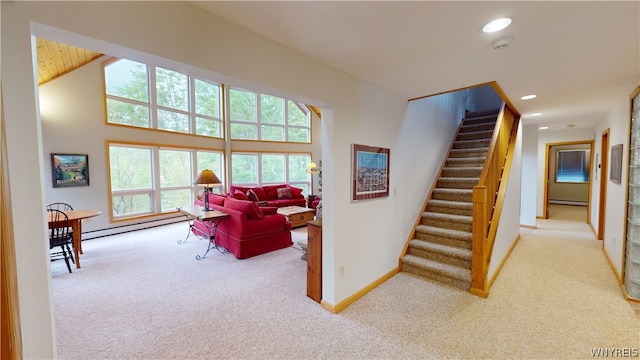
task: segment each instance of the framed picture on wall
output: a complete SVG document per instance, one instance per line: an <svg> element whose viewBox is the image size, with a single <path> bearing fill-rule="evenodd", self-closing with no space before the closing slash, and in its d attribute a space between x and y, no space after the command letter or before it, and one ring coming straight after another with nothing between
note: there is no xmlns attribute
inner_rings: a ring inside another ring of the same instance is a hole
<svg viewBox="0 0 640 360"><path fill-rule="evenodd" d="M352 200L355 201L389 196L389 179L390 149L384 148L353 144L352 147Z"/></svg>
<svg viewBox="0 0 640 360"><path fill-rule="evenodd" d="M87 186L89 185L89 173L88 154L61 154L51 153L52 180L53 188L64 187Z"/></svg>
<svg viewBox="0 0 640 360"><path fill-rule="evenodd" d="M623 145L619 144L611 147L611 158L610 177L610 181L617 183L621 183L622 161L622 151Z"/></svg>

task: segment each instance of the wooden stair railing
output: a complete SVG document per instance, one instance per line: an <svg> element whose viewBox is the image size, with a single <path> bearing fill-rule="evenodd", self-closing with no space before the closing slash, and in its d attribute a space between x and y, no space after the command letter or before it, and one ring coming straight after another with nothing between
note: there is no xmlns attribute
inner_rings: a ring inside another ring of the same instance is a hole
<svg viewBox="0 0 640 360"><path fill-rule="evenodd" d="M503 103L495 127L479 182L473 189L473 223L472 228L473 235L472 246L471 285L470 292L475 295L483 297L488 297L487 276L497 229L498 221L502 207L506 182L502 178L509 175L509 171L504 171L506 167L510 165L514 150L519 118L507 105Z"/></svg>

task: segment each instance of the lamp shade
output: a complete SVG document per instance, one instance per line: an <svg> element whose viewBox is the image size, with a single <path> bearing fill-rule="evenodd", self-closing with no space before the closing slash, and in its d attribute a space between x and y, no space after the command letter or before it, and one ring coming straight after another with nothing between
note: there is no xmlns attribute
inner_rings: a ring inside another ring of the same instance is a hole
<svg viewBox="0 0 640 360"><path fill-rule="evenodd" d="M317 167L316 163L312 162L307 165L307 167L306 172L312 174L317 174L319 173L319 169Z"/></svg>
<svg viewBox="0 0 640 360"><path fill-rule="evenodd" d="M207 169L203 170L202 170L198 177L195 179L194 183L196 184L203 185L208 188L210 188L221 184L221 181L219 179L212 170Z"/></svg>

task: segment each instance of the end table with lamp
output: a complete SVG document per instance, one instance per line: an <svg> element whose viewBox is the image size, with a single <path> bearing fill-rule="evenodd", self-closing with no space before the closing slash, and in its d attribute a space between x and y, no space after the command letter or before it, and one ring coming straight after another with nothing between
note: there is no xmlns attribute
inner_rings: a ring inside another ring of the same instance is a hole
<svg viewBox="0 0 640 360"><path fill-rule="evenodd" d="M203 169L193 183L204 186L204 207L196 206L191 206L179 207L178 210L186 216L189 223L189 232L183 241L178 240L178 244L184 243L192 233L206 237L208 241L208 247L203 256L197 255L196 258L198 260L205 257L213 247L222 253L226 252L226 250L223 251L215 242L216 231L217 227L221 220L230 216L229 214L218 210L214 210L210 208L209 199L209 193L213 187L221 186L221 182L212 170ZM204 224L208 224L206 233L194 226L195 219L201 220Z"/></svg>

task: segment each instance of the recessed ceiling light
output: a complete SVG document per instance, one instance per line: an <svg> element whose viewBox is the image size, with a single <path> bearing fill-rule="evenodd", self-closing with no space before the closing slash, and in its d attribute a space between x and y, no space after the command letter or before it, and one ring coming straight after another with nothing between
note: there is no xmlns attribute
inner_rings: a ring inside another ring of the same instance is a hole
<svg viewBox="0 0 640 360"><path fill-rule="evenodd" d="M491 33L499 31L504 29L509 26L512 22L514 18L508 17L503 17L505 18L500 18L492 21L483 26L482 31L486 33Z"/></svg>
<svg viewBox="0 0 640 360"><path fill-rule="evenodd" d="M530 117L537 117L542 115L544 114L537 112L539 113L534 113L530 114Z"/></svg>
<svg viewBox="0 0 640 360"><path fill-rule="evenodd" d="M538 128L541 130L545 130L550 128L547 126L542 126Z"/></svg>
<svg viewBox="0 0 640 360"><path fill-rule="evenodd" d="M521 100L528 100L532 99L537 98L537 95L533 94L529 94L531 95L526 95L521 97Z"/></svg>

